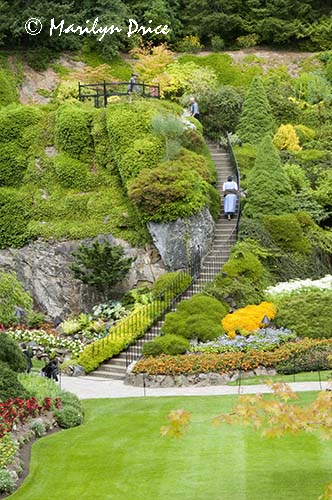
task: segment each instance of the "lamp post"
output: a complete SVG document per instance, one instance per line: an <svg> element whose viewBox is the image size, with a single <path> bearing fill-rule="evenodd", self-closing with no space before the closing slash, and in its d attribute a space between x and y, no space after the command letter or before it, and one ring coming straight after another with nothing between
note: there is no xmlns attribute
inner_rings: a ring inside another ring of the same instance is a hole
<svg viewBox="0 0 332 500"><path fill-rule="evenodd" d="M269 318L265 315L264 316L261 323L263 327L265 329L265 333L266 335L266 330L270 323L270 322Z"/></svg>

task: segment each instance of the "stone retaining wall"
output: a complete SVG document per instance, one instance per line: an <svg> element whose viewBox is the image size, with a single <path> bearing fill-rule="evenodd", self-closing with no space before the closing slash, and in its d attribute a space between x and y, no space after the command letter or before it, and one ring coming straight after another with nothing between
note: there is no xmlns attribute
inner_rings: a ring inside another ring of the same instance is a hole
<svg viewBox="0 0 332 500"><path fill-rule="evenodd" d="M130 366L125 378L125 384L139 387L144 385L151 388L174 387L187 387L192 386L201 387L213 385L224 385L230 382L236 381L240 378L249 378L255 376L272 376L276 374L276 370L271 368L259 367L254 370L244 372L239 370L235 370L230 372L221 374L219 373L184 374L176 375L149 375L140 373L136 374L131 371L132 367Z"/></svg>

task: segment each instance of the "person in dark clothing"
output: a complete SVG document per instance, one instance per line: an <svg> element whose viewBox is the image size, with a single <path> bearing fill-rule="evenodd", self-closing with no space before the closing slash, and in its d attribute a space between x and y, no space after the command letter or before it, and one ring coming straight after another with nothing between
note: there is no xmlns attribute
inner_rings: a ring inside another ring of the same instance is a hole
<svg viewBox="0 0 332 500"><path fill-rule="evenodd" d="M52 379L56 381L58 381L59 370L58 365L58 361L56 358L52 360L41 370L47 378Z"/></svg>
<svg viewBox="0 0 332 500"><path fill-rule="evenodd" d="M132 93L133 92L137 93L139 92L138 79L137 81L138 76L137 73L133 73L129 81L128 90L128 94Z"/></svg>
<svg viewBox="0 0 332 500"><path fill-rule="evenodd" d="M32 368L32 364L33 352L30 346L29 348L24 342L21 346L22 350L23 353L26 358L27 362L27 366L26 373L30 373Z"/></svg>

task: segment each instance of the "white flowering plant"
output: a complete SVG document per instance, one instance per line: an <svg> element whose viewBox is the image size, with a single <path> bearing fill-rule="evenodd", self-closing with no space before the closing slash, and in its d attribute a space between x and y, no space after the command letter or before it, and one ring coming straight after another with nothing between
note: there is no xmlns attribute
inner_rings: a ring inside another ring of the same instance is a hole
<svg viewBox="0 0 332 500"><path fill-rule="evenodd" d="M25 330L18 329L14 330L8 330L7 333L9 336L18 342L26 342L24 343L34 342L38 345L51 350L56 349L68 349L71 353L73 357L77 357L82 352L84 348L84 344L81 340L64 338L50 333L48 333L43 330Z"/></svg>
<svg viewBox="0 0 332 500"><path fill-rule="evenodd" d="M288 282L281 282L273 286L268 287L264 292L269 296L271 296L290 293L297 290L317 288L322 290L325 289L332 289L332 275L327 275L322 278L315 280L308 279L302 280L292 280Z"/></svg>

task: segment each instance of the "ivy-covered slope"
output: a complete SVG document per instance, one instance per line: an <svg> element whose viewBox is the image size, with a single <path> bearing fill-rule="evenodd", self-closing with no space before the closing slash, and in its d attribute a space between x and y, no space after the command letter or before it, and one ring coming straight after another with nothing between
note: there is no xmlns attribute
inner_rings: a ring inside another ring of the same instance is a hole
<svg viewBox="0 0 332 500"><path fill-rule="evenodd" d="M36 238L57 239L66 238L77 239L109 233L138 245L148 241L149 237L145 224L147 220L166 221L193 214L208 203L215 214L220 203L212 184L215 180L215 173L201 134L197 129L184 127L180 135L174 160L166 157L166 137L153 131L152 122L153 116L174 116L179 111L178 107L165 102L141 100L128 103L127 99L109 105L108 109L95 109L80 103L43 106L26 106L11 104L0 108L0 247L19 247Z"/></svg>

